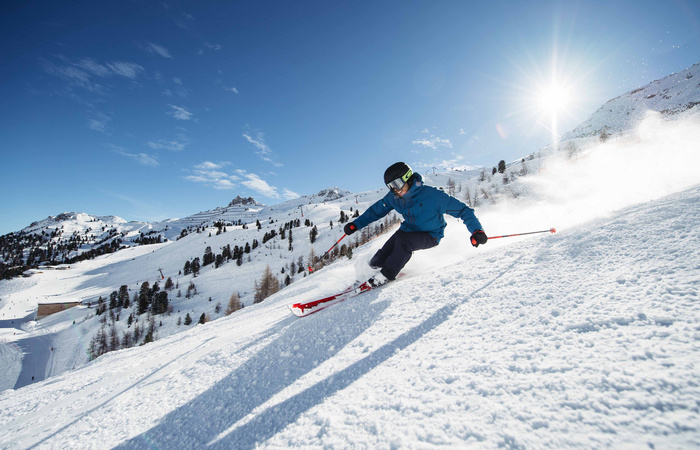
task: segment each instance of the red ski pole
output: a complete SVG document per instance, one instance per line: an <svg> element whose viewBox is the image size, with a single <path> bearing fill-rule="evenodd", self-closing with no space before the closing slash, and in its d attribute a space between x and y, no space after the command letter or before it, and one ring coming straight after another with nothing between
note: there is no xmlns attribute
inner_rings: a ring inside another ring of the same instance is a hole
<svg viewBox="0 0 700 450"><path fill-rule="evenodd" d="M530 232L515 234L496 236L489 236L488 239L494 239L510 237L520 236L532 234L543 233L549 232L551 233L555 233L557 229L553 228L548 229L550 230L546 230Z"/></svg>
<svg viewBox="0 0 700 450"><path fill-rule="evenodd" d="M343 236L332 246L328 249L320 259L322 259L334 248L347 236L347 234L343 234Z"/></svg>
<svg viewBox="0 0 700 450"><path fill-rule="evenodd" d="M343 236L324 253L318 260L319 261L323 260L343 239L347 236L347 234L343 234ZM316 264L312 261L310 265L309 266L309 271L313 273L313 268Z"/></svg>

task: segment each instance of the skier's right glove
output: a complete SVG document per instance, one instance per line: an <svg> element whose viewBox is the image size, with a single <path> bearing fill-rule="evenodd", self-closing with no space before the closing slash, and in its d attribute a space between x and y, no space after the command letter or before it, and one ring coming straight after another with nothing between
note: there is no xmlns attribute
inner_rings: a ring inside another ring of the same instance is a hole
<svg viewBox="0 0 700 450"><path fill-rule="evenodd" d="M481 244L485 244L488 240L487 236L483 230L477 230L472 234L470 239L473 246L477 247Z"/></svg>
<svg viewBox="0 0 700 450"><path fill-rule="evenodd" d="M346 235L350 235L357 231L358 229L354 222L350 222L344 226L344 231Z"/></svg>

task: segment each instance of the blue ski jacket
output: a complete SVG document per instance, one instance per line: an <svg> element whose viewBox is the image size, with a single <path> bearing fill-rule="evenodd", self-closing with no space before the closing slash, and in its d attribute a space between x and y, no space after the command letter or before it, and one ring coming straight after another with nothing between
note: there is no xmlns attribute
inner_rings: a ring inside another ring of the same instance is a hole
<svg viewBox="0 0 700 450"><path fill-rule="evenodd" d="M427 232L439 242L444 236L444 231L446 224L443 214L449 214L454 217L462 219L470 233L483 229L473 210L465 204L441 190L423 184L421 175L416 173L413 184L402 198L391 191L383 198L375 203L366 211L354 220L354 224L361 229L373 222L380 219L395 210L402 215L404 220L399 229L408 232Z"/></svg>

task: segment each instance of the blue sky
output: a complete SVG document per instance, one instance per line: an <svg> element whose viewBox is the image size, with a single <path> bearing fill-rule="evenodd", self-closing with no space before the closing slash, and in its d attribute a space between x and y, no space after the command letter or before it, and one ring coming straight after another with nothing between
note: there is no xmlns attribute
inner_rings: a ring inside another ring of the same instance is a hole
<svg viewBox="0 0 700 450"><path fill-rule="evenodd" d="M700 3L694 0L648 1L372 1L106 2L11 1L0 5L0 189L0 235L19 230L37 220L66 211L119 216L127 220L151 221L187 215L225 205L239 194L271 205L332 186L357 192L381 187L383 170L400 159L420 170L497 165L499 160L516 160L551 142L553 118L559 135L571 129L613 97L700 62ZM540 103L542 90L557 85L569 98L554 112Z"/></svg>

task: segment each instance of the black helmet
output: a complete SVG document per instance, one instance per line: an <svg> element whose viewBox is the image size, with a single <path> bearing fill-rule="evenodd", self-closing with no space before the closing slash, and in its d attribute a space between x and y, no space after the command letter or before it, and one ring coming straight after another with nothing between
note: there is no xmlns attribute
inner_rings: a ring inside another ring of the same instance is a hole
<svg viewBox="0 0 700 450"><path fill-rule="evenodd" d="M401 190L405 184L413 181L414 174L411 168L405 162L397 162L385 170L384 177L385 183L390 190Z"/></svg>

